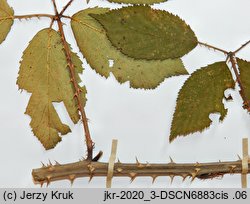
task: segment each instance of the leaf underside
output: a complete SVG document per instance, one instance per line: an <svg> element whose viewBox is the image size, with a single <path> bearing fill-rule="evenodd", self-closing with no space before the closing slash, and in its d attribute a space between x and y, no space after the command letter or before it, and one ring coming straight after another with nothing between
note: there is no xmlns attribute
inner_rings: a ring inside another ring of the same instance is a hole
<svg viewBox="0 0 250 204"><path fill-rule="evenodd" d="M8 17L12 17L14 14L14 12L12 8L8 5L6 0L0 0L0 44L5 40L10 30L13 23L13 19L7 19Z"/></svg>
<svg viewBox="0 0 250 204"><path fill-rule="evenodd" d="M64 135L71 131L68 125L62 123L52 103L53 102L63 102L70 117L73 122L77 123L80 119L76 101L74 98L74 88L70 81L70 74L62 44L60 34L54 30L50 29L43 29L33 38L23 54L17 83L20 89L24 89L30 93L32 93L25 113L31 116L31 123L30 123L33 132L41 142L46 149L54 148L57 143L61 141L59 134ZM79 83L81 81L78 74L82 73L82 63L75 53L72 52L72 60L75 66L76 78ZM81 99L84 106L85 104L85 95L86 91L85 88L79 87L83 90Z"/></svg>
<svg viewBox="0 0 250 204"><path fill-rule="evenodd" d="M168 0L107 0L110 2L116 3L120 3L135 4L151 4L165 2Z"/></svg>
<svg viewBox="0 0 250 204"><path fill-rule="evenodd" d="M112 73L119 82L122 83L129 81L131 87L136 88L152 89L158 86L165 78L173 76L188 74L180 59L156 60L136 60L126 56L113 47L108 39L102 26L94 19L87 14L100 14L108 12L108 9L100 8L94 8L92 9L88 9L81 11L74 15L71 24L75 38L80 49L87 61L94 70L101 75L107 77ZM109 66L109 60L113 60L114 62L112 67Z"/></svg>
<svg viewBox="0 0 250 204"><path fill-rule="evenodd" d="M197 44L197 39L194 33L186 23L178 17L168 12L154 9L148 6L144 6L140 5L140 6L125 7L102 14L89 14L101 23L106 31L108 39L109 39L114 47L116 47L119 51L128 56L137 59L160 60L178 58L183 56L193 49Z"/></svg>
<svg viewBox="0 0 250 204"><path fill-rule="evenodd" d="M170 142L178 136L184 136L198 131L202 131L210 126L211 122L208 116L212 113L221 113L220 120L221 121L224 119L227 113L222 101L224 97L224 91L230 88L234 88L234 82L230 72L225 62L218 62L198 70L193 73L186 81L180 91L178 96L176 108L173 118L172 123L170 137Z"/></svg>
<svg viewBox="0 0 250 204"><path fill-rule="evenodd" d="M238 59L237 58L238 67L239 65L240 76L243 86L245 95L248 100L250 100L250 62L244 61L246 60Z"/></svg>

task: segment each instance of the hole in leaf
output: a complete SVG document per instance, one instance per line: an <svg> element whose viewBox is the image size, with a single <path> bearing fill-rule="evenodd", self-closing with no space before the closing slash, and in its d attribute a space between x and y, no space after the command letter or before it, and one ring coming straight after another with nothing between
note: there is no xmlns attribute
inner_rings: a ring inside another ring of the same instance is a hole
<svg viewBox="0 0 250 204"><path fill-rule="evenodd" d="M109 59L108 62L109 62L109 66L111 69L114 65L114 60L113 59Z"/></svg>

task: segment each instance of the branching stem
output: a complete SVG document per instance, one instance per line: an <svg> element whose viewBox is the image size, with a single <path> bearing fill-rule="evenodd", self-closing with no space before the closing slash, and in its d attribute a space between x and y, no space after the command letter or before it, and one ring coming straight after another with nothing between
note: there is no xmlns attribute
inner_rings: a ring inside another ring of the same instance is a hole
<svg viewBox="0 0 250 204"><path fill-rule="evenodd" d="M32 173L34 182L42 184L46 181L48 185L52 181L68 179L73 183L74 179L80 177L85 177L89 176L91 180L93 176L106 176L108 172L108 163L97 162L102 155L101 151L93 158L93 152L94 144L92 141L88 125L88 120L83 106L81 100L81 90L75 77L75 68L73 63L70 49L65 37L65 35L61 18L67 18L72 20L76 20L69 16L63 15L64 13L74 0L71 0L65 5L60 13L58 11L55 0L52 0L55 12L55 15L47 14L16 15L2 18L0 20L13 19L19 19L40 18L44 17L52 19L51 26L55 20L57 22L69 68L71 77L71 81L73 85L75 93L75 97L78 105L78 109L81 115L81 119L83 123L87 148L87 159L85 160L74 163L62 165L59 164L44 166L38 169L34 169ZM201 164L197 163L193 164L178 164L171 162L167 164L151 164L147 163L143 164L138 162L131 164L124 164L119 162L115 163L114 170L114 176L120 177L122 176L126 176L130 177L132 181L137 177L142 176L152 176L153 182L157 176L170 176L171 180L176 176L180 176L184 179L187 177L203 179L208 179L213 178L227 174L242 174L242 164L240 159L239 161L206 163ZM233 52L230 52L202 42L197 41L199 45L224 53L230 61L238 83L240 87L240 93L245 105L248 102L240 76L237 67L237 63L235 55L237 53L250 44L250 40ZM248 173L250 173L250 166L248 169ZM96 28L92 28L99 32Z"/></svg>
<svg viewBox="0 0 250 204"><path fill-rule="evenodd" d="M241 90L240 89L240 94L242 98L244 106L242 107L250 111L250 108L249 99L246 98L244 87L240 77L240 75L237 68L237 61L235 55L237 53L249 44L250 44L250 40L245 43L239 48L233 52L229 52L225 50L221 49L211 45L204 43L198 41L199 44L204 46L210 49L213 49L221 52L227 55L227 60L229 60L232 66L234 73L235 74L237 83L238 83Z"/></svg>

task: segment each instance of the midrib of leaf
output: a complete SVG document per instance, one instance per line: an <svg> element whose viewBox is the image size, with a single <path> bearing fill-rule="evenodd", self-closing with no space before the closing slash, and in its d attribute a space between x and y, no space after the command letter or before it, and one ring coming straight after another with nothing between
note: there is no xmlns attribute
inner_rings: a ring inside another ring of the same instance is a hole
<svg viewBox="0 0 250 204"><path fill-rule="evenodd" d="M50 50L52 49L49 49L51 45L51 37L52 39L51 33L51 29L49 32L48 44L47 42L48 46L47 47L47 62L46 66L47 70L47 92L48 98L47 96L48 101L47 99L47 104L51 103L50 102L49 99L50 99L49 95L50 96L49 92L50 82L50 76L52 77L54 75L50 75L50 68L51 68L50 65L49 61L50 57ZM50 114L48 114L48 122L47 126L50 127L50 123L51 117L50 119ZM50 107L51 106L47 105L48 109L48 113L50 113ZM51 135L51 132L49 128L49 135Z"/></svg>
<svg viewBox="0 0 250 204"><path fill-rule="evenodd" d="M72 122L77 123L80 118L74 98L74 91L71 83L70 82L70 74L67 68L67 61L63 51L61 40L59 33L52 29L43 29L32 39L28 47L24 52L17 83L20 89L24 89L31 93L32 93L29 103L26 110L26 114L30 115L32 120L30 124L34 133L42 143L46 149L52 149L61 139L60 135L64 135L70 132L70 128L62 122L53 104L55 102L63 102ZM82 72L82 63L75 53L72 52L74 66L76 66L76 77L78 84L81 81L78 75ZM82 103L85 104L85 99L83 94L82 96ZM84 88L82 93L85 94Z"/></svg>
<svg viewBox="0 0 250 204"><path fill-rule="evenodd" d="M96 28L85 22L83 22L79 19L75 18L72 18L72 20L77 22L81 24L83 26L85 26L95 31L103 34L106 35L106 33L101 30L100 30L97 28ZM144 32L142 33L147 35L156 37L161 38L160 36L154 35L150 33ZM135 30L133 31L138 32L138 30L131 28L131 30ZM88 20L87 18L86 20Z"/></svg>
<svg viewBox="0 0 250 204"><path fill-rule="evenodd" d="M89 15L93 13L101 13L108 12L108 9L100 8L94 8L81 11L75 14L72 18L72 26L74 34L76 38L77 43L83 55L92 68L99 74L107 78L112 74L114 75L118 82L123 83L130 82L130 87L136 88L151 89L155 88L168 77L188 74L183 65L181 59L159 61L161 60L139 60L128 57L112 46L110 42L107 38L106 33L101 24ZM95 60L91 55L91 50L96 50L93 52L99 52L100 56ZM91 40L91 35L93 41L96 41L98 46L98 42L100 39L100 46L94 47L93 43L88 43L87 39ZM108 59L114 59L114 65L111 69L107 63ZM152 71L150 72L151 67Z"/></svg>
<svg viewBox="0 0 250 204"><path fill-rule="evenodd" d="M9 16L1 18L0 19L1 23L5 20L13 19L13 16Z"/></svg>
<svg viewBox="0 0 250 204"><path fill-rule="evenodd" d="M72 18L72 20L76 22L82 24L80 25L85 26L93 30L94 31L101 33L106 35L105 32L104 32L101 30L99 30L96 28L87 23L85 23L80 20L76 18Z"/></svg>
<svg viewBox="0 0 250 204"><path fill-rule="evenodd" d="M197 44L197 39L191 28L179 17L169 12L153 9L149 6L137 5L138 6L121 7L123 8L110 10L105 13L90 13L89 15L98 21L102 26L105 31L107 38L117 50L125 55L134 59L156 60L177 59L190 52ZM178 45L182 44L182 46Z"/></svg>

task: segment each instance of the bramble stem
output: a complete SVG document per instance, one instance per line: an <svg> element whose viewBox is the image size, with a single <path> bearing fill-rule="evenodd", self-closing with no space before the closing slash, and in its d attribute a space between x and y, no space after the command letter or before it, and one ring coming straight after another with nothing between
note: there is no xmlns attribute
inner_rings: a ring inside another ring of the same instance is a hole
<svg viewBox="0 0 250 204"><path fill-rule="evenodd" d="M243 107L248 110L249 110L250 106L249 108L249 103L247 98L245 94L245 90L243 86L243 84L241 80L240 75L237 68L237 62L235 56L236 55L232 52L228 54L228 57L230 61L234 72L236 77L236 81L238 82L240 89L240 94L242 98L244 106Z"/></svg>
<svg viewBox="0 0 250 204"><path fill-rule="evenodd" d="M71 81L73 85L75 93L75 97L77 101L78 107L79 112L80 110L81 115L81 119L83 123L86 141L87 149L87 160L91 161L93 158L93 146L94 146L91 138L89 129L88 124L88 119L87 119L85 111L81 101L81 90L78 85L77 81L75 77L75 68L73 63L72 60L71 52L68 44L66 40L62 22L60 14L58 12L56 5L55 0L52 0L54 7L55 12L57 17L55 20L57 21L58 26L64 48L65 53L69 68L71 77Z"/></svg>
<svg viewBox="0 0 250 204"><path fill-rule="evenodd" d="M97 162L102 155L101 151L93 158L93 152L94 144L92 141L88 125L88 120L83 106L81 102L81 90L75 77L75 68L73 63L70 49L65 37L65 35L61 18L67 18L73 20L72 17L63 15L64 13L74 0L71 0L65 5L60 13L58 11L55 0L52 0L55 12L55 15L47 14L16 15L2 18L0 20L13 19L18 19L39 18L44 17L52 19L51 27L54 21L57 22L69 68L71 77L71 81L73 85L75 93L75 98L78 104L78 109L80 113L84 129L87 148L87 160L69 164L61 165L58 163L54 165L50 164L41 168L35 169L32 172L35 183L40 183L41 185L46 182L48 184L52 181L67 179L73 183L74 179L80 177L90 177L90 181L95 176L107 176L108 172L108 163ZM242 174L242 160L227 162L201 163L177 164L171 161L169 164L155 164L143 163L138 162L128 164L117 162L114 167L114 177L120 177L125 176L130 177L132 181L137 177L151 176L154 182L158 176L170 176L171 180L176 176L180 176L184 178L191 177L193 181L195 178L204 179L209 179L223 176L226 174ZM198 44L217 51L221 52L226 55L230 61L238 83L240 87L240 94L243 100L244 104L246 104L247 100L237 67L237 62L235 56L235 54L250 44L250 40L233 52L229 52L206 43L198 42ZM248 163L248 173L250 173L249 161ZM96 29L96 31L101 32Z"/></svg>
<svg viewBox="0 0 250 204"><path fill-rule="evenodd" d="M233 52L235 54L239 52L240 51L250 43L250 40L245 43L239 48Z"/></svg>
<svg viewBox="0 0 250 204"><path fill-rule="evenodd" d="M60 11L60 15L64 15L63 14L72 3L74 0L70 0L63 8L61 12Z"/></svg>
<svg viewBox="0 0 250 204"><path fill-rule="evenodd" d="M172 161L167 164L158 164L140 163L137 159L135 163L123 163L119 162L115 163L113 177L130 177L132 182L135 178L140 177L152 177L153 183L158 176L168 176L173 180L175 176L181 176L184 181L187 177L191 177L192 181L196 178L201 179L210 179L218 177L222 177L227 174L242 174L242 160L225 162L201 163L185 163L177 164ZM94 162L90 162L85 160L77 162L74 163L61 165L57 161L55 165L50 164L46 167L44 164L42 168L34 169L32 172L33 179L36 184L41 184L41 186L45 183L49 184L53 181L68 179L72 185L75 179L81 177L89 177L91 181L92 177L106 177L108 172L108 163ZM250 173L250 164L248 161L248 173Z"/></svg>
<svg viewBox="0 0 250 204"><path fill-rule="evenodd" d="M61 15L60 14L61 18L67 18L72 20L72 17L71 16Z"/></svg>
<svg viewBox="0 0 250 204"><path fill-rule="evenodd" d="M17 15L11 16L0 18L0 20L14 19L18 19L22 20L20 19L36 18L46 17L52 19L56 16L48 14L29 14L27 15Z"/></svg>
<svg viewBox="0 0 250 204"><path fill-rule="evenodd" d="M45 17L53 19L55 16L54 15L46 14L31 14L27 15L16 15L12 17L9 18L20 19L34 18L38 18Z"/></svg>
<svg viewBox="0 0 250 204"><path fill-rule="evenodd" d="M53 5L55 14L56 14L57 17L58 15L58 11L57 6L55 0L52 0Z"/></svg>
<svg viewBox="0 0 250 204"><path fill-rule="evenodd" d="M228 53L227 51L216 47L208 44L207 43L203 43L198 41L198 45L199 44L206 47L210 49L212 49L222 52L226 55L228 55L229 51Z"/></svg>
<svg viewBox="0 0 250 204"><path fill-rule="evenodd" d="M2 20L13 19L17 19L21 20L22 19L37 18L39 19L40 18L48 18L52 19L52 20L56 18L56 15L46 14L29 14L27 15L17 15L11 16L0 18L0 22ZM62 18L65 18L72 19L72 17L64 15L61 15Z"/></svg>
<svg viewBox="0 0 250 204"><path fill-rule="evenodd" d="M210 49L210 48L224 53L226 56L227 54L227 59L231 62L234 73L235 74L237 83L238 83L241 90L240 89L240 94L242 98L244 106L242 107L250 111L250 108L249 101L246 96L245 93L244 87L242 82L240 78L240 75L237 69L237 63L235 55L238 52L249 44L250 44L250 40L245 43L239 48L233 52L229 52L225 50L218 48L208 44L204 43L198 41L199 44L204 46Z"/></svg>
<svg viewBox="0 0 250 204"><path fill-rule="evenodd" d="M77 82L75 78L75 72L74 65L72 61L72 58L70 50L65 38L65 36L62 23L60 19L58 19L57 22L59 29L59 31L61 35L64 48L66 57L67 57L68 64L70 71L73 85L76 92L76 96L77 102L79 107L78 108L81 114L83 124L85 133L87 148L88 156L87 154L87 159L92 160L93 156L93 143L91 138L89 129L88 124L88 122L85 111L82 105L80 97L80 90Z"/></svg>

